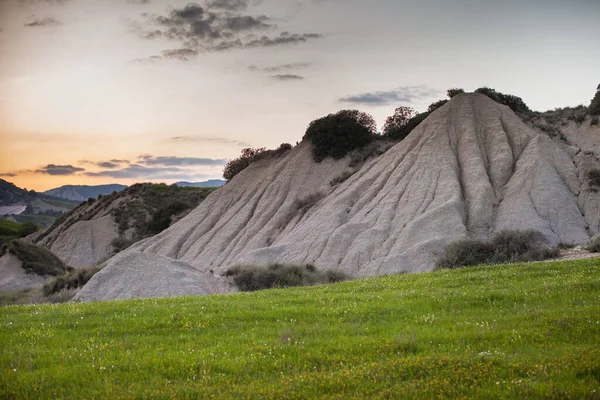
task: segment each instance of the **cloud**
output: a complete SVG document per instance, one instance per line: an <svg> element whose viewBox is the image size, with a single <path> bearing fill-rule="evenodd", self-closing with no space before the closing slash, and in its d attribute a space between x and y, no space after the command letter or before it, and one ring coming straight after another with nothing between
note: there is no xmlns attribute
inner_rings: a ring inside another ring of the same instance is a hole
<svg viewBox="0 0 600 400"><path fill-rule="evenodd" d="M260 4L263 0L254 0L250 1L246 0L210 0L206 2L206 6L210 8L231 11L241 11L247 9L251 5L256 5Z"/></svg>
<svg viewBox="0 0 600 400"><path fill-rule="evenodd" d="M186 157L152 157L144 159L145 165L154 166L160 165L165 166L220 166L225 164L228 161L224 159L196 158Z"/></svg>
<svg viewBox="0 0 600 400"><path fill-rule="evenodd" d="M119 165L115 163L107 162L100 162L102 163L98 163L98 166L102 168L113 169L118 167Z"/></svg>
<svg viewBox="0 0 600 400"><path fill-rule="evenodd" d="M228 145L232 145L238 147L251 147L251 144L243 141L235 140L224 138L209 137L197 136L177 136L168 139L171 141L178 142L191 142L210 143Z"/></svg>
<svg viewBox="0 0 600 400"><path fill-rule="evenodd" d="M198 55L198 51L193 49L185 48L169 50L164 50L162 53L163 58L171 59L175 59L183 61L187 61L194 56Z"/></svg>
<svg viewBox="0 0 600 400"><path fill-rule="evenodd" d="M116 179L140 179L156 181L157 180L187 180L192 181L196 179L206 179L216 176L213 174L208 174L200 173L197 171L175 167L149 167L138 164L133 164L125 168L117 170L110 170L95 172L86 172L85 175L91 177L106 177Z"/></svg>
<svg viewBox="0 0 600 400"><path fill-rule="evenodd" d="M0 173L0 176L3 177L15 177L18 176L14 173Z"/></svg>
<svg viewBox="0 0 600 400"><path fill-rule="evenodd" d="M271 73L275 73L287 71L298 70L304 69L309 67L313 64L306 62L300 62L296 63L290 63L267 67L261 66L251 65L247 68L251 71L257 71Z"/></svg>
<svg viewBox="0 0 600 400"><path fill-rule="evenodd" d="M152 1L148 0L127 0L128 3L133 4L148 4Z"/></svg>
<svg viewBox="0 0 600 400"><path fill-rule="evenodd" d="M190 3L181 8L174 8L166 15L143 13L144 23L133 23L133 31L138 34L141 38L150 40L163 39L179 43L179 48L164 50L161 54L162 59L174 59L186 61L196 56L202 52L214 52L290 45L302 43L324 37L317 33L296 33L282 32L271 35L257 35L257 32L273 31L278 28L269 17L262 15L255 16L243 13L250 5L256 5L261 1L235 0L209 0L203 5ZM154 55L148 58L136 59L135 62L156 62L158 56Z"/></svg>
<svg viewBox="0 0 600 400"><path fill-rule="evenodd" d="M418 86L409 86L401 87L388 91L381 91L366 93L344 97L339 99L339 102L363 105L378 106L382 106L397 105L403 103L407 103L416 102L432 98L440 94L440 91L430 88L425 85L420 85Z"/></svg>
<svg viewBox="0 0 600 400"><path fill-rule="evenodd" d="M56 176L57 175L73 175L79 172L85 171L84 168L75 167L71 165L61 165L49 164L35 171L36 173L40 173L45 174Z"/></svg>
<svg viewBox="0 0 600 400"><path fill-rule="evenodd" d="M302 80L306 79L302 76L291 74L278 74L280 75L275 75L270 78L281 81L289 81Z"/></svg>
<svg viewBox="0 0 600 400"><path fill-rule="evenodd" d="M29 27L37 27L54 26L58 26L62 24L54 18L52 17L46 17L44 18L37 18L32 21L25 24L24 26Z"/></svg>
<svg viewBox="0 0 600 400"><path fill-rule="evenodd" d="M47 4L51 4L62 5L67 3L71 0L18 0L19 4L24 5L28 5Z"/></svg>
<svg viewBox="0 0 600 400"><path fill-rule="evenodd" d="M114 159L112 159L108 161L97 161L81 160L77 162L80 164L84 164L93 165L101 168L110 169L118 168L121 164L130 164L130 161L126 160Z"/></svg>

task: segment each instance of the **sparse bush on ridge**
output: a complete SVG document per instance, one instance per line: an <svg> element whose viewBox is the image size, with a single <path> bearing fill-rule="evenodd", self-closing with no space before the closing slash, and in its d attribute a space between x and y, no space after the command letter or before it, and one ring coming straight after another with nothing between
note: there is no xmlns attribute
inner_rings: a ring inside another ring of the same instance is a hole
<svg viewBox="0 0 600 400"><path fill-rule="evenodd" d="M460 94L464 94L465 93L464 89L460 88L452 88L447 90L447 95L450 99Z"/></svg>
<svg viewBox="0 0 600 400"><path fill-rule="evenodd" d="M264 159L270 157L278 157L292 150L292 145L288 143L282 143L276 150L266 150L266 148L248 148L242 149L241 154L238 158L231 160L225 165L223 173L224 179L228 182L235 176L252 164L252 162Z"/></svg>
<svg viewBox="0 0 600 400"><path fill-rule="evenodd" d="M429 114L433 112L439 108L443 106L449 102L449 100L443 99L444 100L440 100L429 105L427 112Z"/></svg>
<svg viewBox="0 0 600 400"><path fill-rule="evenodd" d="M544 236L540 232L532 230L516 230L514 231L502 231L495 234L491 241L485 241L466 239L454 242L447 246L437 265L440 268L455 268L465 266L472 266L484 264L496 264L516 262L540 261L558 256L559 252L558 248L546 247Z"/></svg>
<svg viewBox="0 0 600 400"><path fill-rule="evenodd" d="M596 115L600 115L600 85L599 85L595 95L590 104L588 108L588 112L592 115L594 116Z"/></svg>
<svg viewBox="0 0 600 400"><path fill-rule="evenodd" d="M254 291L275 288L283 288L299 286L309 286L321 284L333 283L348 280L347 276L340 272L336 271L319 272L312 264L302 265L294 265L273 264L266 266L245 265L231 267L224 276L232 277L237 287L242 291Z"/></svg>
<svg viewBox="0 0 600 400"><path fill-rule="evenodd" d="M312 121L309 125L303 138L310 141L313 145L313 155L315 160L319 162L328 157L338 159L342 158L349 152L355 149L365 146L374 140L377 134L377 129L375 121L371 115L355 110L342 110L336 113Z"/></svg>
<svg viewBox="0 0 600 400"><path fill-rule="evenodd" d="M508 94L504 94L493 89L488 87L482 87L475 90L475 93L479 93L485 95L495 101L499 103L507 106L512 109L515 113L522 114L530 114L532 111L520 97Z"/></svg>
<svg viewBox="0 0 600 400"><path fill-rule="evenodd" d="M249 166L257 155L265 151L267 148L245 148L241 150L241 155L237 158L231 160L225 165L223 173L223 177L226 181L230 181L233 177L243 170Z"/></svg>
<svg viewBox="0 0 600 400"><path fill-rule="evenodd" d="M383 135L391 139L396 140L402 140L405 138L431 114L428 112L423 112L412 117L404 124L393 124L391 129L384 129ZM395 115L388 118L388 120L395 118Z"/></svg>

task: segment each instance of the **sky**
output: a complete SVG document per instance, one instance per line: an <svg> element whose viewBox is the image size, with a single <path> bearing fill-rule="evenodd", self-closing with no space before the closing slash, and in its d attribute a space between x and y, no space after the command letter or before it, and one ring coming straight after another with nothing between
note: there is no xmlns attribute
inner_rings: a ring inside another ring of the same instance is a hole
<svg viewBox="0 0 600 400"><path fill-rule="evenodd" d="M0 0L0 177L20 186L40 191L67 184L200 181L221 177L223 165L246 147L276 148L280 143L297 143L312 120L343 109L358 109L372 114L380 127L397 106L409 106L423 112L431 102L444 98L447 88L459 87L471 92L482 85L519 96L534 110L542 111L567 106L588 105L600 80L600 17L600 0L199 0L195 2L170 0Z"/></svg>

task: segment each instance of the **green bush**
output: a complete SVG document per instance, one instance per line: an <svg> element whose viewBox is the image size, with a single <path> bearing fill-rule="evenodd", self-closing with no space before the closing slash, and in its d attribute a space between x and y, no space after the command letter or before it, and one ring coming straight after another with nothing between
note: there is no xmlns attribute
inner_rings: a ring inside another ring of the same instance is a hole
<svg viewBox="0 0 600 400"><path fill-rule="evenodd" d="M514 262L522 262L539 261L559 256L559 250L555 247L551 248L546 246L544 237L540 232L532 230L516 230L514 231L502 231L495 234L491 241L483 241L467 239L454 242L447 246L437 265L440 268L453 268L486 264L496 264Z"/></svg>
<svg viewBox="0 0 600 400"><path fill-rule="evenodd" d="M49 296L65 289L69 290L83 287L94 275L102 269L101 265L89 268L76 270L73 270L64 275L59 276L44 285L42 290L45 296Z"/></svg>
<svg viewBox="0 0 600 400"><path fill-rule="evenodd" d="M276 150L266 150L266 148L246 148L242 150L241 155L237 158L229 161L224 167L223 176L226 181L230 181L231 179L256 161L271 157L278 157L292 150L292 145L288 143L282 143Z"/></svg>
<svg viewBox="0 0 600 400"><path fill-rule="evenodd" d="M396 140L402 140L408 136L417 126L427 118L430 114L429 112L425 112L413 116L405 122L397 123L398 117L396 117L396 113L392 116L387 118L386 125L390 120L390 126L386 129L384 125L383 136ZM399 121L403 121L403 119L399 119Z"/></svg>
<svg viewBox="0 0 600 400"><path fill-rule="evenodd" d="M313 145L313 155L316 161L319 162L328 157L339 159L343 157L350 151L367 145L375 139L377 132L376 123L371 115L355 110L342 110L335 114L331 114L325 117L312 121L309 125L303 138L310 141Z"/></svg>
<svg viewBox="0 0 600 400"><path fill-rule="evenodd" d="M229 181L235 176L250 165L254 160L255 157L266 150L265 148L245 148L241 150L241 155L237 158L229 161L224 167L223 176L226 181Z"/></svg>
<svg viewBox="0 0 600 400"><path fill-rule="evenodd" d="M600 115L600 85L599 87L599 91L598 89L588 108L588 112L592 115Z"/></svg>
<svg viewBox="0 0 600 400"><path fill-rule="evenodd" d="M599 124L599 118L597 117L595 117L591 119L590 124L591 126L595 126Z"/></svg>
<svg viewBox="0 0 600 400"><path fill-rule="evenodd" d="M440 100L429 105L427 112L430 113L431 113L449 102L448 101L448 100L443 99L445 100Z"/></svg>
<svg viewBox="0 0 600 400"><path fill-rule="evenodd" d="M515 113L524 114L531 114L531 110L520 97L508 94L504 94L493 89L488 87L483 87L476 90L475 89L475 93L483 94L495 101L499 103L507 106L512 109Z"/></svg>
<svg viewBox="0 0 600 400"><path fill-rule="evenodd" d="M452 88L447 90L447 97L452 98L460 94L461 94L465 93L464 89L460 88Z"/></svg>
<svg viewBox="0 0 600 400"><path fill-rule="evenodd" d="M594 253L600 253L600 238L596 238L595 240L588 244L585 248L588 251Z"/></svg>
<svg viewBox="0 0 600 400"><path fill-rule="evenodd" d="M588 183L591 191L597 191L600 187L600 169L593 169L587 172Z"/></svg>
<svg viewBox="0 0 600 400"><path fill-rule="evenodd" d="M312 265L293 265L274 264L267 266L257 266L249 265L232 267L226 272L225 276L232 277L237 287L242 291L253 291L274 288L282 288L298 286L310 286L314 285L339 282L348 279L343 273L335 271L320 272Z"/></svg>
<svg viewBox="0 0 600 400"><path fill-rule="evenodd" d="M55 255L47 249L43 247L17 240L13 240L8 246L7 251L22 261L22 268L30 273L34 273L41 276L60 276L73 269L67 266Z"/></svg>

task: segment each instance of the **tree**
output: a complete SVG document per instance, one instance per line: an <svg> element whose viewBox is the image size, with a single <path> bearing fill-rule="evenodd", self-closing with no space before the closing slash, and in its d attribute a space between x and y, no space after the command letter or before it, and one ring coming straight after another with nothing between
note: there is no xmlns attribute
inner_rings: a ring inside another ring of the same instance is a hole
<svg viewBox="0 0 600 400"><path fill-rule="evenodd" d="M452 98L458 95L458 94L462 94L465 93L464 89L460 88L452 88L447 90L447 97Z"/></svg>
<svg viewBox="0 0 600 400"><path fill-rule="evenodd" d="M373 117L366 113L355 110L342 110L337 113L312 121L309 125L303 138L309 140L313 145L313 155L316 161L318 162L329 156L338 159L343 157L350 151L364 146L372 141L377 133L376 123Z"/></svg>
<svg viewBox="0 0 600 400"><path fill-rule="evenodd" d="M597 89L597 91L589 106L588 110L591 115L600 115L600 84Z"/></svg>
<svg viewBox="0 0 600 400"><path fill-rule="evenodd" d="M229 161L224 167L223 176L226 181L230 181L233 177L246 168L252 163L257 155L265 151L265 148L243 148L240 157Z"/></svg>
<svg viewBox="0 0 600 400"><path fill-rule="evenodd" d="M447 103L448 103L448 100L443 99L445 100L440 100L429 105L427 112L430 113L436 110L441 107Z"/></svg>
<svg viewBox="0 0 600 400"><path fill-rule="evenodd" d="M408 133L404 134L406 128L410 120L416 116L417 116L417 112L410 107L402 106L397 108L396 107L394 114L386 119L382 132L384 136L403 139Z"/></svg>

